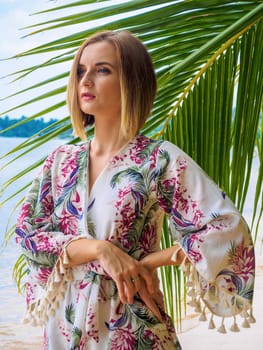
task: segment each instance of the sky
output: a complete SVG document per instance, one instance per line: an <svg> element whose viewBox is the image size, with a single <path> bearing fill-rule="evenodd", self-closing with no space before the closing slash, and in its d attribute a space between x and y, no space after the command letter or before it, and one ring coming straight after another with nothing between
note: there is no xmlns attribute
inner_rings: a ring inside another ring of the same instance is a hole
<svg viewBox="0 0 263 350"><path fill-rule="evenodd" d="M0 21L1 25L0 48L0 75L1 77L23 68L42 62L43 57L35 56L30 58L26 58L7 60L2 60L7 58L36 46L52 39L53 33L43 34L22 38L30 30L22 30L23 27L51 18L51 15L36 15L32 16L32 14L38 11L63 4L72 2L73 1L61 0L52 1L46 0L28 0L24 1L18 0L0 0ZM44 76L44 72L38 71L38 73L24 78L17 82L12 83L12 78L4 78L0 79L0 92L1 96L0 105L0 116L8 115L11 118L18 118L24 115L29 116L35 113L41 107L41 103L23 107L17 110L3 114L3 113L13 106L22 103L28 99L35 97L32 92L5 100L1 100L9 95L30 85L35 83ZM44 119L59 118L59 116L53 115L49 115Z"/></svg>
<svg viewBox="0 0 263 350"><path fill-rule="evenodd" d="M74 2L74 0L28 0L24 1L18 0L0 0L0 21L1 25L0 48L0 78L13 72L44 61L49 56L37 55L23 58L7 60L6 59L26 50L30 49L55 38L69 34L78 30L86 29L86 24L82 24L71 27L65 27L61 29L22 38L24 36L30 32L30 29L20 29L27 26L63 15L63 11L55 12L49 14L31 15L42 10L67 4ZM70 69L71 61L62 65L48 68L48 72L43 70L39 70L35 73L29 75L16 82L11 82L12 78L9 77L0 79L0 117L7 115L11 118L19 118L23 115L30 116L42 109L44 109L47 102L40 101L29 106L25 106L16 110L9 112L5 112L10 108L37 96L35 91L15 96L11 98L5 99L5 97L36 83L47 77ZM68 114L66 106L60 110L52 112L44 117L45 121L51 118L59 119ZM46 93L48 89L57 87L52 85L38 90L39 93ZM80 7L72 8L70 13L81 12ZM110 0L113 2L120 2L120 0ZM68 15L70 11L64 11ZM53 98L54 103L58 101ZM65 82L61 81L60 85Z"/></svg>

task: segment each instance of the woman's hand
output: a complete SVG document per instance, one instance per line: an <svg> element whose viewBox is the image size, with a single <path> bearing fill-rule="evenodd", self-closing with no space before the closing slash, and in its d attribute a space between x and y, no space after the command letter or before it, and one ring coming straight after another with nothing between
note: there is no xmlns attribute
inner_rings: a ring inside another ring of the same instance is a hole
<svg viewBox="0 0 263 350"><path fill-rule="evenodd" d="M159 288L159 280L156 271L153 271L147 268L140 262L133 258L113 244L109 242L104 242L106 243L102 248L99 254L99 260L102 267L109 276L115 281L120 299L124 303L132 304L134 296L137 292L147 308L151 311L160 322L162 322L162 318L159 307L163 308L163 296Z"/></svg>
<svg viewBox="0 0 263 350"><path fill-rule="evenodd" d="M160 309L164 310L164 302L163 295L160 289L159 284L159 279L156 271L152 272L149 272L152 274L154 286L154 292L150 296L145 285L143 281L141 281L141 288L137 291L140 296L140 297L150 311L154 314L157 319L161 322L163 321L161 316Z"/></svg>
<svg viewBox="0 0 263 350"><path fill-rule="evenodd" d="M120 299L124 303L132 304L134 296L140 290L143 296L154 309L154 302L149 295L155 294L155 289L153 277L147 268L138 261L130 256L115 245L107 241L103 241L98 252L98 259L102 267L109 276L115 281Z"/></svg>
<svg viewBox="0 0 263 350"><path fill-rule="evenodd" d="M157 318L160 318L159 310L155 302L156 296L156 288L153 276L150 270L140 262L134 259L112 243L102 240L83 239L78 240L74 240L67 245L67 255L69 262L67 263L67 267L75 266L89 262L89 261L98 260L105 272L115 281L120 299L124 303L133 303L134 295L140 290L141 297L150 310L154 313ZM152 294L154 298L150 298Z"/></svg>

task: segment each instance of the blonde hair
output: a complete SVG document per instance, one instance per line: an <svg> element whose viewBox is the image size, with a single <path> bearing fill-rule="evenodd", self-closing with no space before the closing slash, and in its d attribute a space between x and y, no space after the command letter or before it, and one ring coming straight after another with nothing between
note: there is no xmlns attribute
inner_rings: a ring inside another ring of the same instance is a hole
<svg viewBox="0 0 263 350"><path fill-rule="evenodd" d="M84 140L86 139L85 127L94 123L94 117L86 114L82 112L79 105L77 92L78 80L77 74L79 61L83 51L88 45L99 42L106 41L112 44L116 49L117 55L119 62L119 69L121 96L121 118L120 135L131 140L139 131L143 126L152 109L157 87L155 74L151 58L145 47L140 40L128 31L105 31L94 34L84 41L76 53L71 70L67 90L67 102L71 117L74 134Z"/></svg>

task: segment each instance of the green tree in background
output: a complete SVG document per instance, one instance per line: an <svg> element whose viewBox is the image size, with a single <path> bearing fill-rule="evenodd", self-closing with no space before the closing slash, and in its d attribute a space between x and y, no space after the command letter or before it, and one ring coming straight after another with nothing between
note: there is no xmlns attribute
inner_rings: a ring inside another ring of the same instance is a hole
<svg viewBox="0 0 263 350"><path fill-rule="evenodd" d="M97 1L79 0L63 6L61 1L62 5L45 11L53 13L53 19L31 26L32 35L72 25L71 35L59 37L52 41L17 55L16 57L39 55L50 53L51 57L36 65L12 74L19 79L39 69L47 69L47 78L16 93L21 94L29 91L35 97L18 106L13 106L2 114L43 99L44 108L21 122L25 123L51 112L60 115L60 110L65 104L66 85L61 82L68 76L68 71L55 75L48 75L48 69L54 65L60 65L72 60L75 52L84 39L95 31L108 29L113 30L126 29L131 31L143 41L152 55L158 80L158 92L153 111L142 132L154 138L167 139L176 144L197 161L200 165L230 197L242 212L247 195L253 157L258 156L260 165L255 185L253 222L254 236L256 241L263 210L262 182L263 178L263 135L262 106L263 84L263 1L197 0L164 1L146 0L123 1L117 4L112 1ZM172 316L181 315L182 275L178 269L169 267L162 270L162 283L168 311ZM71 128L70 117L66 115L50 127L46 127L44 133L37 133L9 152L8 157L15 151L21 152L21 156ZM44 159L40 160L7 181L3 186L2 191L17 180L25 173L40 164ZM23 257L15 265L16 277L19 282L25 271ZM164 247L171 245L166 221L163 227L164 234L162 243ZM85 23L87 29L77 33L73 26L80 23ZM46 87L46 92L41 94L37 93L39 87ZM14 166L18 154L6 165ZM171 285L178 294L175 300L172 294ZM50 89L49 84L55 82L58 87ZM56 96L56 103L51 103L49 98ZM12 236L13 227L7 233L8 238ZM41 21L41 12L37 17ZM69 142L79 142L75 139Z"/></svg>

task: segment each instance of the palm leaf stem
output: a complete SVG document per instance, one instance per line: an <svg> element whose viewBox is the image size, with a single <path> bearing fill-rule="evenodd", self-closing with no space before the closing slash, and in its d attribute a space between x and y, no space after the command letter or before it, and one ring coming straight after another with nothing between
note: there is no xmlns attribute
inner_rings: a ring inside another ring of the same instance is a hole
<svg viewBox="0 0 263 350"><path fill-rule="evenodd" d="M162 127L162 129L157 133L157 137L160 138L164 132L164 131L172 118L174 117L176 111L186 96L196 83L197 81L207 70L217 59L226 49L230 46L244 33L248 31L252 24L249 24L248 26L238 33L232 37L218 49L200 70L186 87L176 103L175 104L166 118L166 120Z"/></svg>

